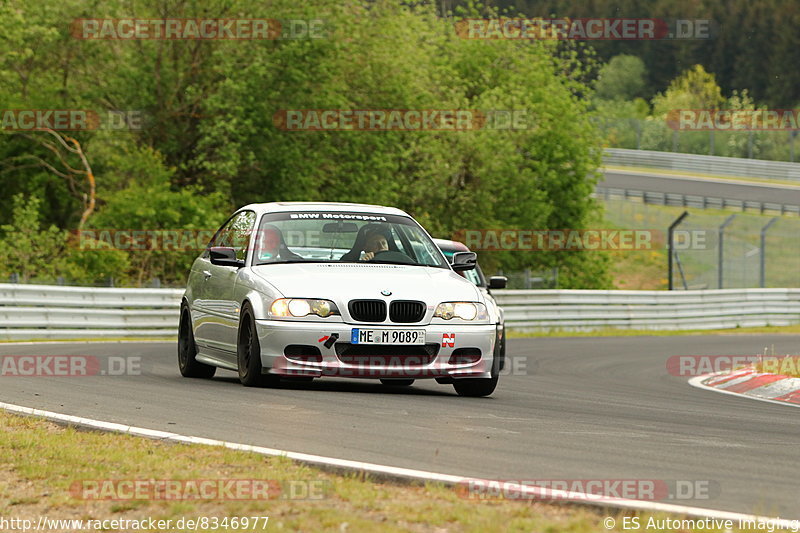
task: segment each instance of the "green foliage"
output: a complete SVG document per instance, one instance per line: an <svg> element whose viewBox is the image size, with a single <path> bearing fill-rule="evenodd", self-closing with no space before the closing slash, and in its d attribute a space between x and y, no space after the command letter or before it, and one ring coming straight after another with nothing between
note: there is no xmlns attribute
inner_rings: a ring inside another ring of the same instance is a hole
<svg viewBox="0 0 800 533"><path fill-rule="evenodd" d="M130 273L133 282L139 285L155 277L168 284L178 284L184 281L193 260L207 244L206 235L215 231L227 217L231 209L220 193L204 194L196 187L188 187L175 191L171 190L168 182L155 183L134 183L124 189L110 193L106 197L106 204L90 220L93 233L101 242L117 244L115 239L102 239L100 230L109 230L112 235L121 235L118 247L122 249L128 265L124 271ZM130 243L120 230L153 232L151 237L141 244ZM102 249L96 250L91 249L83 252L86 256L106 256L109 252ZM167 234L172 240L164 244ZM88 261L98 261L93 258Z"/></svg>
<svg viewBox="0 0 800 533"><path fill-rule="evenodd" d="M111 249L101 244L102 251L90 252L83 251L77 237L52 225L45 227L41 221L42 200L34 196L26 199L21 193L13 197L12 223L0 226L0 279L7 279L13 274L18 275L21 282L55 283L59 278L76 284L106 284L113 277L118 282L126 283L125 273L129 267L126 254L120 251Z"/></svg>
<svg viewBox="0 0 800 533"><path fill-rule="evenodd" d="M589 227L599 211L591 196L598 174L600 135L591 118L586 80L594 70L591 54L575 43L490 41L473 41L457 37L452 20L438 17L432 4L408 5L386 0L369 3L323 0L307 3L277 0L265 5L237 0L213 0L202 4L148 0L137 5L137 17L324 19L324 39L200 41L149 40L137 41L75 40L63 22L81 16L96 18L126 16L127 1L118 0L86 6L76 0L48 1L53 10L22 5L0 10L0 22L10 23L22 16L28 26L0 41L0 51L31 49L27 56L7 55L0 63L0 97L27 107L70 108L140 110L146 117L144 129L130 132L77 132L97 178L97 207L85 229L215 229L234 208L247 203L281 200L351 201L397 206L410 212L436 236L448 237L463 229L556 229ZM527 128L471 131L285 131L274 124L276 112L300 109L381 109L513 111L524 114ZM0 143L0 185L7 193L41 197L46 222L74 229L83 205L84 185L63 179L39 165L21 168L18 157L33 154L51 163L59 162L30 136L6 135ZM167 283L180 283L197 251L188 252L91 250L69 260L97 277L112 272L111 252L120 276L137 285L157 276ZM560 287L609 287L604 259L592 254L487 252L480 257L489 269L560 268Z"/></svg>
<svg viewBox="0 0 800 533"><path fill-rule="evenodd" d="M601 68L598 77L595 96L600 99L607 100L620 100L625 101L644 96L646 69L643 61L635 56L621 54L612 58L609 62Z"/></svg>
<svg viewBox="0 0 800 533"><path fill-rule="evenodd" d="M666 118L667 114L672 110L681 109L718 109L725 100L722 96L720 87L718 86L714 75L709 73L700 65L695 65L694 67L684 72L670 83L665 93L656 95L653 99L653 116Z"/></svg>
<svg viewBox="0 0 800 533"><path fill-rule="evenodd" d="M509 9L528 17L563 18L650 18L659 19L673 26L677 19L686 21L705 20L710 22L708 38L637 40L595 40L590 43L601 59L607 61L620 54L634 55L642 59L647 68L647 94L641 96L649 99L664 88L690 65L701 64L708 72L714 72L726 95L747 89L755 100L772 108L790 108L800 102L800 72L791 66L800 63L800 33L796 30L800 16L800 4L795 0L730 0L713 2L670 0L647 2L636 0L594 0L590 2L577 2L573 0L484 0L484 4L501 10ZM475 0L448 0L447 5L459 7Z"/></svg>
<svg viewBox="0 0 800 533"><path fill-rule="evenodd" d="M23 195L15 195L12 201L12 223L0 226L1 235L0 240L0 277L7 279L9 275L15 273L19 275L22 282L41 277L53 279L59 274L60 265L52 260L65 248L66 234L55 226L43 227L40 221L41 200L34 196L26 200Z"/></svg>

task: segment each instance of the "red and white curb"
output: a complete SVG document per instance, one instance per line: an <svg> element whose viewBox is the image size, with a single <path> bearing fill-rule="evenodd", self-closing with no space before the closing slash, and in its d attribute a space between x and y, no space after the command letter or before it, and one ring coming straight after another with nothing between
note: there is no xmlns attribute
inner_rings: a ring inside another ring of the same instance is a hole
<svg viewBox="0 0 800 533"><path fill-rule="evenodd" d="M729 372L721 372L694 377L688 381L693 386L722 393L746 397L752 399L791 406L800 407L800 379L777 374L756 372L753 368L747 368Z"/></svg>

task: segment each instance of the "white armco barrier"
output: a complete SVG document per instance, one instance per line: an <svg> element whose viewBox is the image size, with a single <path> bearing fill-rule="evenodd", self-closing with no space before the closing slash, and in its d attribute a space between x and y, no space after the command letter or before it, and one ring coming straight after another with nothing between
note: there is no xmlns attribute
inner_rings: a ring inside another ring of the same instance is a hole
<svg viewBox="0 0 800 533"><path fill-rule="evenodd" d="M13 284L0 284L0 339L50 339L135 337L140 338L177 336L177 330L182 289L130 289L77 287Z"/></svg>
<svg viewBox="0 0 800 533"><path fill-rule="evenodd" d="M691 154L672 152L606 148L604 152L603 162L607 165L641 167L665 169L704 174L712 174L726 176L740 176L752 178L767 178L800 181L800 163Z"/></svg>
<svg viewBox="0 0 800 533"><path fill-rule="evenodd" d="M800 289L760 289L745 289L657 291L603 290L497 290L492 292L505 313L506 327L517 330L541 330L545 329L588 330L602 328L645 329L662 330L730 328L791 325L800 323Z"/></svg>
<svg viewBox="0 0 800 533"><path fill-rule="evenodd" d="M516 330L589 330L608 327L626 329L705 329L798 324L800 320L800 289L725 289L719 290L670 291L578 290L494 290L493 294L505 311L506 327ZM0 340L143 337L176 337L182 289L123 289L11 284L0 284Z"/></svg>

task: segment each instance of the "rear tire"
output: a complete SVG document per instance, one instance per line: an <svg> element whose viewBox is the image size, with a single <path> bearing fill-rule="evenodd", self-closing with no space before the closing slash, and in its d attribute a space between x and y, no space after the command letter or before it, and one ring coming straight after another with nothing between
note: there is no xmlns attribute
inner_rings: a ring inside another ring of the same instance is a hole
<svg viewBox="0 0 800 533"><path fill-rule="evenodd" d="M499 353L500 363L499 370L502 371L504 370L506 361L505 357L506 355L506 331L504 326L502 334L500 338L500 349Z"/></svg>
<svg viewBox="0 0 800 533"><path fill-rule="evenodd" d="M216 371L216 367L201 363L196 360L197 349L193 334L192 326L189 309L185 304L181 308L178 338L178 361L180 373L183 377L208 379L213 377Z"/></svg>
<svg viewBox="0 0 800 533"><path fill-rule="evenodd" d="M380 379L380 381L383 385L388 386L405 387L410 386L416 381L413 379Z"/></svg>
<svg viewBox="0 0 800 533"><path fill-rule="evenodd" d="M272 384L280 380L275 376L263 375L262 371L260 345L257 334L255 321L251 307L245 303L242 309L242 313L237 340L237 362L239 378L242 385L249 387L260 387Z"/></svg>

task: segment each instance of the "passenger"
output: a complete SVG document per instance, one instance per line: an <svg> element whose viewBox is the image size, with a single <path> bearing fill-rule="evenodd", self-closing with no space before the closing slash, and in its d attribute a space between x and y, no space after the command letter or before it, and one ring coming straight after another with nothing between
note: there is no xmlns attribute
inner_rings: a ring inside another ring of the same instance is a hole
<svg viewBox="0 0 800 533"><path fill-rule="evenodd" d="M303 261L302 257L290 251L283 238L282 232L275 226L271 224L263 224L259 231L258 239L257 257L258 261L263 262L296 261Z"/></svg>

